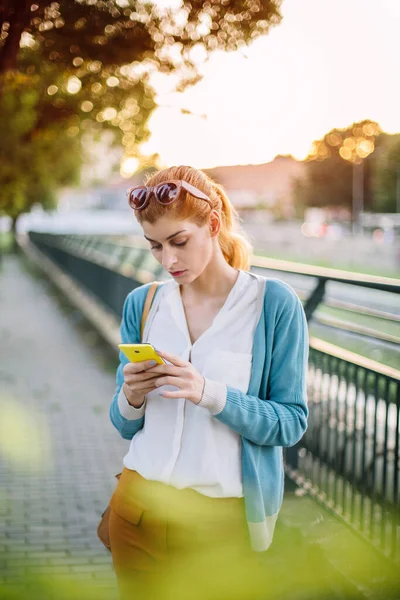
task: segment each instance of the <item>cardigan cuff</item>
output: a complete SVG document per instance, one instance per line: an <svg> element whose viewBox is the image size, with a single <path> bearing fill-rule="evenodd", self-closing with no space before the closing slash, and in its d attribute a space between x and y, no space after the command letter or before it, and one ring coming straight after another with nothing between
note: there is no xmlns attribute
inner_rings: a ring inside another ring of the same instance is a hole
<svg viewBox="0 0 400 600"><path fill-rule="evenodd" d="M125 395L123 389L122 385L118 397L118 407L121 414L125 419L130 420L136 420L144 417L145 411L146 401L146 397L142 407L136 408L130 405Z"/></svg>
<svg viewBox="0 0 400 600"><path fill-rule="evenodd" d="M220 413L224 408L226 403L227 397L227 387L225 383L217 382L204 378L205 382L204 387L202 398L197 405L208 409L212 415L216 415Z"/></svg>

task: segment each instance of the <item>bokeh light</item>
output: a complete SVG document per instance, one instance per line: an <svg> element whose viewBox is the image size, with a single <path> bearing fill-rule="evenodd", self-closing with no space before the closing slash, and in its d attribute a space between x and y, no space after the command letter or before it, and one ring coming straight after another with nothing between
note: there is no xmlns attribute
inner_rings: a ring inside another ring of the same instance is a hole
<svg viewBox="0 0 400 600"><path fill-rule="evenodd" d="M83 112L87 112L87 113L91 111L92 110L94 106L92 102L90 101L84 101L81 105L81 109Z"/></svg>
<svg viewBox="0 0 400 600"><path fill-rule="evenodd" d="M82 86L82 83L78 77L73 76L68 79L67 88L68 93L73 94L77 94L80 90Z"/></svg>
<svg viewBox="0 0 400 600"><path fill-rule="evenodd" d="M127 157L122 160L121 165L120 172L122 177L127 178L131 177L137 170L139 165L139 162L137 158L133 157Z"/></svg>

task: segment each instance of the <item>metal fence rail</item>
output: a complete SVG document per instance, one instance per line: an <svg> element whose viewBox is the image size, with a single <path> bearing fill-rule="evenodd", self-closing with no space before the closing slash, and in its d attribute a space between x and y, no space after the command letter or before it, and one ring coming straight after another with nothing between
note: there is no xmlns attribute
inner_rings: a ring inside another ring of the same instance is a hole
<svg viewBox="0 0 400 600"><path fill-rule="evenodd" d="M390 558L399 560L400 527L399 496L400 371L381 364L313 337L310 341L309 379L309 400L310 414L308 431L298 445L285 451L286 468L289 476ZM120 317L124 299L134 287L155 279L162 280L168 276L154 258L143 239L135 239L135 246L91 236L63 236L30 232L29 237L33 243L87 290L91 292ZM352 275L311 267L306 274L321 280L309 298L309 317L321 297L321 290L329 279L365 287L371 287L395 293L400 290L399 281L382 278L366 277L358 283ZM273 268L267 259L256 260L258 270L263 264L265 269ZM276 270L281 270L282 264L276 264Z"/></svg>
<svg viewBox="0 0 400 600"><path fill-rule="evenodd" d="M297 456L286 454L287 473L299 484L371 542L387 556L397 561L399 557L400 527L400 511L399 484L400 468L399 459L400 405L400 372L338 348L319 340L311 339L310 348L308 391L310 413L308 430L301 441Z"/></svg>
<svg viewBox="0 0 400 600"><path fill-rule="evenodd" d="M324 269L254 256L251 271L270 277L278 276L291 285L304 303L307 318L318 331L317 335L366 355L381 355L381 360L396 367L400 358L400 316L394 309L400 289L400 280L352 274L330 269ZM148 243L140 236L62 235L30 232L30 239L45 253L94 294L118 315L121 315L124 298L137 281L144 283L155 279L163 280L168 276L149 250ZM330 309L341 311L335 314L329 313ZM327 293L320 296L321 290L325 290L327 285ZM364 286L372 289L361 293Z"/></svg>
<svg viewBox="0 0 400 600"><path fill-rule="evenodd" d="M70 275L77 282L99 299L118 316L122 316L123 302L130 291L143 283L156 279L161 279L163 275L162 270L146 247L117 246L103 239L90 236L61 236L49 234L30 232L29 239L36 247Z"/></svg>

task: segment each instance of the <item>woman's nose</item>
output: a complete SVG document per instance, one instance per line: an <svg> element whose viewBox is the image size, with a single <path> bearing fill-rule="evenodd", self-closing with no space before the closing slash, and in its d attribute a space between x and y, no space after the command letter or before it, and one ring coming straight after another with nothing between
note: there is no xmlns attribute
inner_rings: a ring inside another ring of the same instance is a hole
<svg viewBox="0 0 400 600"><path fill-rule="evenodd" d="M173 248L172 250L168 250L164 248L162 252L162 265L165 270L170 271L171 271L172 266L178 261L176 261L176 257L173 251Z"/></svg>

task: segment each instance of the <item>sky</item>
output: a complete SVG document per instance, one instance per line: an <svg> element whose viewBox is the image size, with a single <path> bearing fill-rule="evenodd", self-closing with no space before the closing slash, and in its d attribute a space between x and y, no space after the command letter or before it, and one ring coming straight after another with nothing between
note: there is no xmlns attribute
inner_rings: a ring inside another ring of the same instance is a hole
<svg viewBox="0 0 400 600"><path fill-rule="evenodd" d="M268 35L258 39L249 46L236 53L217 52L200 68L204 79L181 94L172 93L173 78L158 74L153 81L159 106L148 121L152 137L141 146L144 154L159 153L162 165L185 164L200 168L209 168L220 165L258 164L270 161L278 154L291 154L300 160L305 158L313 140L319 139L333 127L346 127L352 123L367 118L377 121L386 132L395 133L400 131L400 0L283 0L281 24L271 29ZM190 110L194 115L181 115L180 108Z"/></svg>

